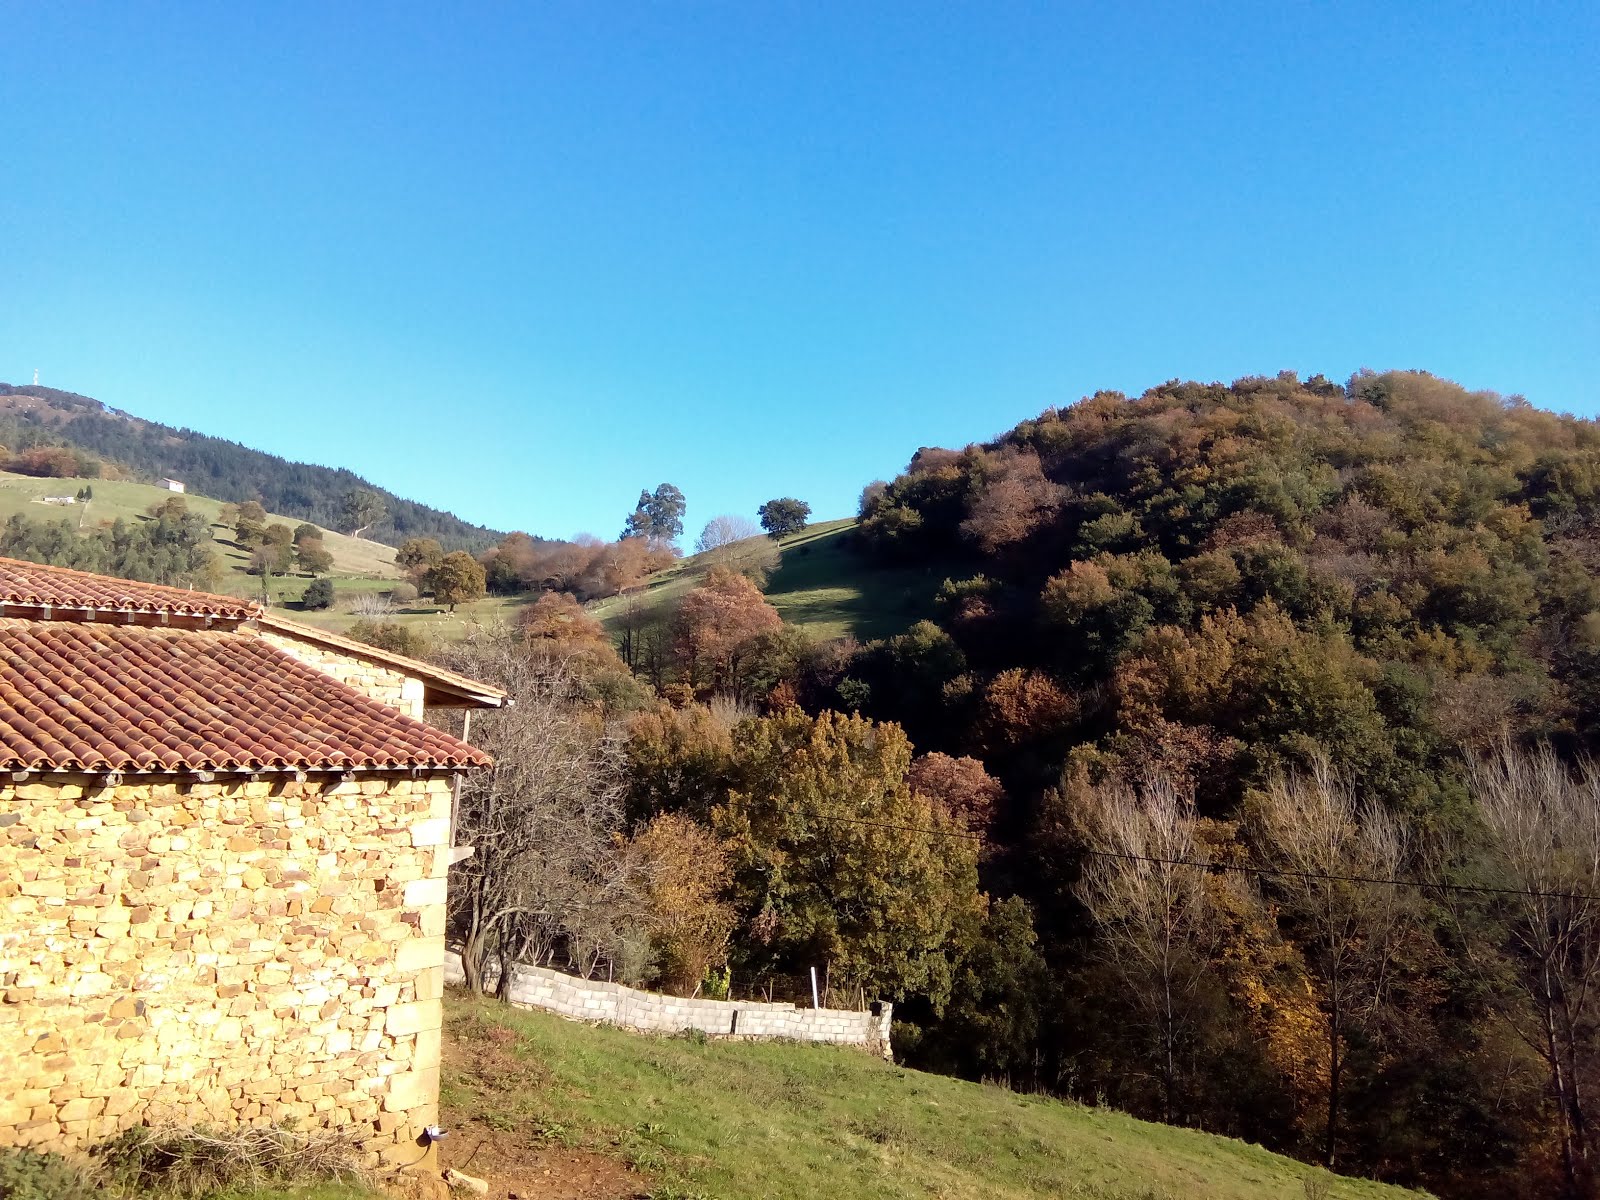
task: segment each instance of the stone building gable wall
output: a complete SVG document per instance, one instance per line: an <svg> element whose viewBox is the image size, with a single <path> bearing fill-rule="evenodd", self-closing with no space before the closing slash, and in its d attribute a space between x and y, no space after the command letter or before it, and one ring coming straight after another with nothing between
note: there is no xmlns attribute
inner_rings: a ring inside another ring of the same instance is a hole
<svg viewBox="0 0 1600 1200"><path fill-rule="evenodd" d="M263 631L259 635L271 645L378 701L418 720L423 720L425 687L422 680L339 651L275 632Z"/></svg>
<svg viewBox="0 0 1600 1200"><path fill-rule="evenodd" d="M366 1144L368 1166L425 1158L421 1130L436 1121L451 777L368 776L249 782L105 783L103 777L49 776L0 789L0 1144L78 1150L138 1123L297 1125L346 1129Z"/></svg>
<svg viewBox="0 0 1600 1200"><path fill-rule="evenodd" d="M750 1040L785 1039L856 1046L892 1059L890 1036L893 1006L885 1001L872 1012L801 1008L791 1003L694 999L648 992L609 982L585 980L547 968L516 964L507 997L513 1005L550 1011L569 1018L614 1025L642 1032L672 1034L693 1029L714 1036ZM466 982L459 955L452 951L446 955L446 981L452 983ZM491 984L499 978L491 964Z"/></svg>

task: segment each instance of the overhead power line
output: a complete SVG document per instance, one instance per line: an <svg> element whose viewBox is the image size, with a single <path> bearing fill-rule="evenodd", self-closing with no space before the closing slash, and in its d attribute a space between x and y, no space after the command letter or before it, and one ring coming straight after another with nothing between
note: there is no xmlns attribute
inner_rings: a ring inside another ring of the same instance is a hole
<svg viewBox="0 0 1600 1200"><path fill-rule="evenodd" d="M1405 879L1299 871L1291 869L1213 861L1154 857L1086 847L1085 852L1091 855L1200 869L1212 872L1236 872L1261 876L1306 879L1333 882L1344 882L1489 895L1511 895L1568 900L1600 901L1600 895L1450 883L1417 879Z"/></svg>
<svg viewBox="0 0 1600 1200"><path fill-rule="evenodd" d="M1089 855L1204 870L1208 872L1236 872L1263 877L1294 878L1334 882L1343 882L1486 895L1511 895L1574 901L1600 901L1600 895L1594 894L1450 883L1438 881L1298 871L1293 869L1209 860L1162 858L1088 847L1082 851ZM818 816L821 821L866 826L890 831L981 842L986 841L981 836L963 832L836 816Z"/></svg>

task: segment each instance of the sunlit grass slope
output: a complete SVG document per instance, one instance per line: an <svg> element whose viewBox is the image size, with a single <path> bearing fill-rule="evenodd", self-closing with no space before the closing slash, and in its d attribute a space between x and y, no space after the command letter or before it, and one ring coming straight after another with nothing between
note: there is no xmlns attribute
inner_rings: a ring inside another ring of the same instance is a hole
<svg viewBox="0 0 1600 1200"><path fill-rule="evenodd" d="M898 633L921 618L931 615L933 595L949 571L936 567L889 567L878 565L852 547L853 519L821 522L780 542L781 563L768 580L765 594L786 622L803 628L822 640L850 635L863 641ZM708 565L704 556L696 554L652 576L643 589L596 603L591 610L614 630L631 607L663 613L703 578Z"/></svg>
<svg viewBox="0 0 1600 1200"><path fill-rule="evenodd" d="M111 523L120 518L133 523L144 518L152 506L163 503L174 494L162 487L150 484L96 479L40 478L0 472L0 522L19 512L32 520L65 520L81 528ZM397 577L393 547L324 530L324 544L334 557L334 575L372 579ZM232 543L232 531L216 525L211 529L224 570L224 588L236 592L259 591L259 581L243 573L250 555ZM189 508L215 524L224 502L193 493L182 496ZM41 503L46 496L73 496L86 485L92 489L93 498L86 503L60 506ZM269 515L269 522L281 522L293 528L302 522L292 517ZM286 582L297 593L303 591L306 580Z"/></svg>
<svg viewBox="0 0 1600 1200"><path fill-rule="evenodd" d="M757 1044L650 1038L474 999L448 998L443 1105L464 1144L475 1126L517 1138L562 1140L625 1158L653 1178L656 1196L855 1200L934 1196L954 1200L1042 1200L1064 1196L1088 1200L1303 1200L1309 1194L1344 1200L1418 1195L1375 1183L1345 1179L1235 1140L1135 1120L1124 1115L903 1069L852 1049L784 1043Z"/></svg>

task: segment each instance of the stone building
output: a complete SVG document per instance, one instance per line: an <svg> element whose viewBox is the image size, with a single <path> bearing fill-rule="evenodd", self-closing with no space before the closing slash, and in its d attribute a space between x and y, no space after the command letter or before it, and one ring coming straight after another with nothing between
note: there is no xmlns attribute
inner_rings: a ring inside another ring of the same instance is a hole
<svg viewBox="0 0 1600 1200"><path fill-rule="evenodd" d="M482 752L421 721L425 706L498 707L503 693L449 672L267 615L250 602L0 559L0 1144L78 1151L135 1124L278 1124L346 1129L364 1144L368 1167L431 1162L425 1128L437 1120L446 873L451 861L452 784L459 773L488 764Z"/></svg>

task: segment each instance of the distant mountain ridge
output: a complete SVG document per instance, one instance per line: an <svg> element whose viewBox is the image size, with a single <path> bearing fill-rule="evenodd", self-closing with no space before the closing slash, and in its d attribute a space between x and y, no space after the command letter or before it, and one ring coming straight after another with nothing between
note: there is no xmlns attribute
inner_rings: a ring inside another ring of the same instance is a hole
<svg viewBox="0 0 1600 1200"><path fill-rule="evenodd" d="M148 481L169 477L184 481L191 491L225 501L259 500L267 510L335 529L340 523L340 501L352 488L368 488L382 496L389 514L365 535L393 546L410 537L434 537L449 549L486 550L504 536L502 532L476 525L376 486L347 469L296 462L225 439L149 421L86 396L49 387L0 383L0 442L15 450L60 443L114 462Z"/></svg>

